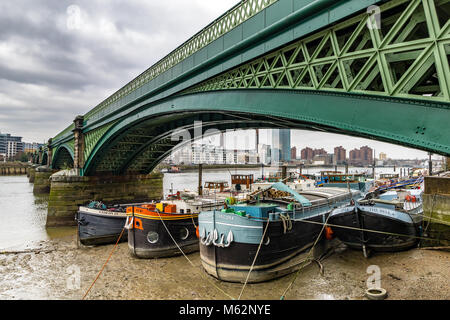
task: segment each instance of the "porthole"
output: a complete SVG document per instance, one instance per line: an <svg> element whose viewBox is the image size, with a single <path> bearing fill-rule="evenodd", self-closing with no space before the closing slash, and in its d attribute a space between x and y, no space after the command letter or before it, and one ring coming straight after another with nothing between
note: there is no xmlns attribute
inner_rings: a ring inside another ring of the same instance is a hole
<svg viewBox="0 0 450 320"><path fill-rule="evenodd" d="M147 239L149 243L154 244L159 241L159 237L158 233L154 231L149 231L147 235Z"/></svg>
<svg viewBox="0 0 450 320"><path fill-rule="evenodd" d="M181 240L186 240L189 236L189 230L185 227L184 227L180 229L179 235Z"/></svg>

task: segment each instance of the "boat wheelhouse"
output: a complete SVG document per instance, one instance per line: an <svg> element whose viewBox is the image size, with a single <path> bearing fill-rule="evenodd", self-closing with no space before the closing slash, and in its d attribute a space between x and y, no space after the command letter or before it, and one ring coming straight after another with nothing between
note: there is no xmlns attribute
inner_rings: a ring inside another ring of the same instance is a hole
<svg viewBox="0 0 450 320"><path fill-rule="evenodd" d="M337 187L355 189L359 190L364 193L369 191L373 184L373 179L368 179L366 173L357 173L347 174L339 172L329 171L322 171L320 175L320 180L316 184L317 186L322 187Z"/></svg>

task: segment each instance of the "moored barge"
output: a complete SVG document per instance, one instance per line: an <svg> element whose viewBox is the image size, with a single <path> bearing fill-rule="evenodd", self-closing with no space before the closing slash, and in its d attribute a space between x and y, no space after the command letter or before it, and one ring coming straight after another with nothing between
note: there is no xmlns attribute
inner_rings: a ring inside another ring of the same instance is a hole
<svg viewBox="0 0 450 320"><path fill-rule="evenodd" d="M174 256L184 253L191 253L199 250L199 242L196 233L196 228L198 224L198 215L201 210L205 210L217 208L223 204L212 200L205 200L197 199L187 200L175 199L170 200L127 207L127 216L126 227L128 230L128 242L129 252L134 256L140 258L153 258Z"/></svg>
<svg viewBox="0 0 450 320"><path fill-rule="evenodd" d="M99 245L115 243L118 239L124 227L126 218L126 205L119 205L109 206L97 201L93 201L85 206L79 206L75 219L78 225L77 232L80 243L84 245ZM127 233L123 232L120 241L122 242L127 241Z"/></svg>
<svg viewBox="0 0 450 320"><path fill-rule="evenodd" d="M291 189L282 183L276 183L270 188L277 190L277 194L283 196L277 199L265 197L265 192L259 194L257 200L240 203L222 209L202 212L199 217L200 253L202 264L207 273L223 281L236 282L244 282L251 271L247 281L251 283L265 281L280 277L295 271L299 267L303 253L310 248L319 236L327 216L334 207L347 206L351 199L360 196L360 191L337 188L320 188L320 190L311 190L299 193Z"/></svg>
<svg viewBox="0 0 450 320"><path fill-rule="evenodd" d="M410 249L418 244L418 240L421 235L421 227L423 218L422 193L422 189L399 190L391 190L378 195L372 199L369 193L365 199L357 202L353 205L343 208L336 209L330 214L329 221L335 236L351 248L363 250L364 255L368 258L369 250L378 251L387 251L392 252Z"/></svg>

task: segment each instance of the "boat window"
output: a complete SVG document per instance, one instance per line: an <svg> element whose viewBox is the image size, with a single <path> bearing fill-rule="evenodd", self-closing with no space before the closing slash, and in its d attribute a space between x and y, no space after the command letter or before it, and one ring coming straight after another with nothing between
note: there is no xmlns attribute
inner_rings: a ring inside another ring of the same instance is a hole
<svg viewBox="0 0 450 320"><path fill-rule="evenodd" d="M188 238L189 234L189 230L185 227L184 227L180 229L180 231L179 235L181 240L186 240Z"/></svg>
<svg viewBox="0 0 450 320"><path fill-rule="evenodd" d="M184 209L180 209L180 213L183 214L184 213Z"/></svg>
<svg viewBox="0 0 450 320"><path fill-rule="evenodd" d="M154 244L159 241L159 237L158 233L154 231L149 231L147 235L147 239L149 243Z"/></svg>
<svg viewBox="0 0 450 320"><path fill-rule="evenodd" d="M191 209L186 209L186 213L191 213Z"/></svg>

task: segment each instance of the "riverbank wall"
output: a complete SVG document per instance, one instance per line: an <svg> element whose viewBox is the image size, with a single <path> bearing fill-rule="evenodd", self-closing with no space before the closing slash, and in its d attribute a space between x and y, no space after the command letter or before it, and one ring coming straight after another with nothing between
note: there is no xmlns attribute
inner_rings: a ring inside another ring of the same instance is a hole
<svg viewBox="0 0 450 320"><path fill-rule="evenodd" d="M450 177L429 176L425 178L425 188L423 196L424 217L423 228L423 235L428 238L432 238L434 240L422 240L421 245L425 247L430 247L450 246Z"/></svg>

